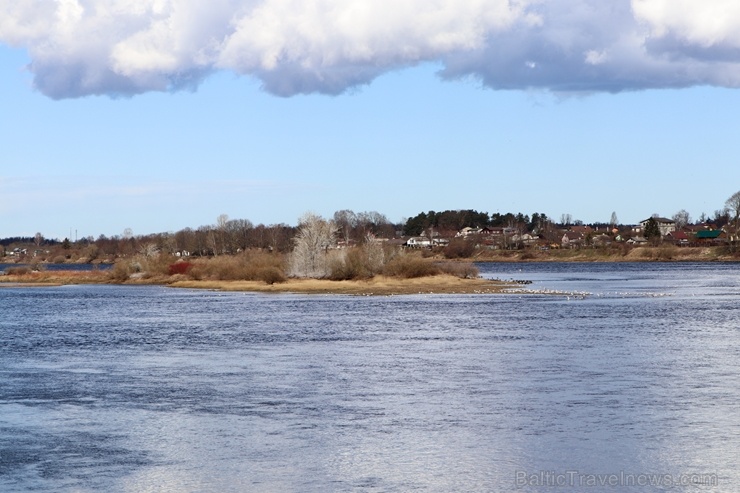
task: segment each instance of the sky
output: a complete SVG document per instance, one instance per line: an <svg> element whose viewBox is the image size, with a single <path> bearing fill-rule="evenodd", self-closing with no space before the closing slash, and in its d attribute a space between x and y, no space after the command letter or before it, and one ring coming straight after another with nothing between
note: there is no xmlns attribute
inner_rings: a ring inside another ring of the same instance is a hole
<svg viewBox="0 0 740 493"><path fill-rule="evenodd" d="M58 239L121 235L129 227L136 236L215 224L219 215L266 224L294 224L308 210L330 218L336 210L379 211L395 223L429 210L472 209L488 212L543 213L558 221L564 213L585 222L608 222L614 211L622 224L634 224L655 213L668 218L683 208L695 219L723 208L726 199L740 189L740 90L740 3L733 0L381 0L110 0L0 0L0 237L43 235Z"/></svg>

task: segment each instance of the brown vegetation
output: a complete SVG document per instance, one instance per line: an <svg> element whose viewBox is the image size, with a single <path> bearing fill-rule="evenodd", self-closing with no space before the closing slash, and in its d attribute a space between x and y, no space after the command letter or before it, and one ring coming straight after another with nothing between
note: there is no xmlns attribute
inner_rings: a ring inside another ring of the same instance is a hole
<svg viewBox="0 0 740 493"><path fill-rule="evenodd" d="M409 279L446 274L465 279L478 277L478 270L472 263L458 262L434 262L418 256L409 254L397 256L387 263L382 272L387 276L405 279Z"/></svg>
<svg viewBox="0 0 740 493"><path fill-rule="evenodd" d="M273 254L258 251L243 253L235 255L226 255L210 258L199 258L185 261L169 255L139 256L129 259L119 260L109 272L110 280L114 282L142 282L149 281L161 283L168 283L185 278L195 280L242 280L259 281L270 284L286 281L283 255Z"/></svg>
<svg viewBox="0 0 740 493"><path fill-rule="evenodd" d="M368 280L352 280L334 281L326 279L291 279L284 283L271 285L253 281L179 281L170 285L175 287L208 289L230 291L248 291L268 293L293 293L367 295L450 294L485 294L500 293L512 286L503 282L478 278L474 279L463 279L450 275L436 275L438 276L407 279L394 278L380 275Z"/></svg>
<svg viewBox="0 0 740 493"><path fill-rule="evenodd" d="M447 246L443 248L443 253L445 257L449 259L464 258L470 258L476 253L476 246L475 242L464 238L453 238Z"/></svg>
<svg viewBox="0 0 740 493"><path fill-rule="evenodd" d="M48 270L40 271L23 270L13 272L13 268L6 269L6 275L0 276L0 286L19 285L62 285L85 284L104 284L109 282L109 276L107 272L95 270L89 271L52 271Z"/></svg>

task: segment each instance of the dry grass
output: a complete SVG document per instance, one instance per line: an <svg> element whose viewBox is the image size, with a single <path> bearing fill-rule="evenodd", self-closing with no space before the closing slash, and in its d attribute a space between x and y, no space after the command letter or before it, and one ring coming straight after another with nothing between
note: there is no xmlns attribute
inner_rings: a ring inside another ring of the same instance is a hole
<svg viewBox="0 0 740 493"><path fill-rule="evenodd" d="M140 277L128 280L125 284L167 284L174 287L232 291L247 291L269 293L340 294L357 295L447 294L498 293L511 286L507 283L479 278L465 279L451 275L442 275L405 279L382 276L377 276L368 280L348 280L340 281L309 279L291 279L283 283L267 284L263 281L236 280L232 281L212 280L193 280L184 275ZM43 271L17 275L0 276L0 286L12 287L23 286L56 286L74 284L104 284L114 282L107 271Z"/></svg>
<svg viewBox="0 0 740 493"><path fill-rule="evenodd" d="M403 279L381 276L377 276L368 280L346 280L340 281L309 279L291 279L284 283L269 285L256 281L185 281L175 282L170 286L185 288L194 288L229 291L248 291L268 293L292 293L370 295L438 294L472 294L499 293L506 289L511 287L508 283L477 278L473 279L463 279L450 275L438 275L438 276Z"/></svg>
<svg viewBox="0 0 740 493"><path fill-rule="evenodd" d="M0 276L0 285L58 285L81 284L103 284L109 282L109 274L105 271L97 271L36 271L25 273L18 275L11 274Z"/></svg>

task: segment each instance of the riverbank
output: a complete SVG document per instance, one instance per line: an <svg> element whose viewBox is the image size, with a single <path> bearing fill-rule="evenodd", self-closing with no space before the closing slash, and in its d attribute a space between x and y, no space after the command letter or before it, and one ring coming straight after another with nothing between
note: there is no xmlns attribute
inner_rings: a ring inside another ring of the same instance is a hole
<svg viewBox="0 0 740 493"><path fill-rule="evenodd" d="M512 287L511 283L480 278L464 279L449 275L430 276L410 279L403 279L380 276L367 280L352 280L338 281L314 279L290 279L281 283L268 284L258 281L193 280L182 276L173 276L141 277L122 282L113 280L104 272L45 272L41 271L22 275L12 275L0 276L0 287L26 287L57 286L83 284L163 285L177 288L274 293L374 295L433 294L477 294L498 293Z"/></svg>
<svg viewBox="0 0 740 493"><path fill-rule="evenodd" d="M513 287L512 283L479 278L473 279L463 279L449 275L438 275L408 279L402 279L380 276L367 280L350 280L338 281L314 279L290 279L283 283L267 284L257 281L198 281L186 280L174 282L168 285L178 288L189 288L228 291L243 291L267 293L333 294L362 295L367 296L378 295L435 294L487 294L500 293Z"/></svg>
<svg viewBox="0 0 740 493"><path fill-rule="evenodd" d="M472 260L478 262L725 262L740 261L740 253L733 253L724 248L718 247L678 247L671 245L652 247L629 247L624 248L584 248L580 249L520 250L489 250L480 252Z"/></svg>
<svg viewBox="0 0 740 493"><path fill-rule="evenodd" d="M41 271L35 271L25 272L21 274L8 274L0 276L0 287L21 286L26 286L30 285L37 286L54 286L84 284L106 284L110 283L110 277L107 272L94 270L88 271L80 271L72 270L68 271L58 270L53 271L49 270L43 270Z"/></svg>
<svg viewBox="0 0 740 493"><path fill-rule="evenodd" d="M162 285L182 288L271 293L293 293L368 295L416 294L422 293L451 294L499 293L511 288L513 284L488 279L459 277L445 274L409 278L378 276L368 280L355 280L339 281L312 279L289 279L271 284L261 281L223 280L203 278L195 281L191 275L179 274L174 275L137 273L120 276L113 270L43 270L19 269L0 276L0 287L39 286L57 286L79 284L99 284ZM710 248L662 246L622 249L527 250L511 251L496 250L486 251L472 259L459 259L459 262L506 262L510 263L587 262L602 263L631 262L719 262L740 260L740 256L719 248ZM440 260L429 257L428 261Z"/></svg>

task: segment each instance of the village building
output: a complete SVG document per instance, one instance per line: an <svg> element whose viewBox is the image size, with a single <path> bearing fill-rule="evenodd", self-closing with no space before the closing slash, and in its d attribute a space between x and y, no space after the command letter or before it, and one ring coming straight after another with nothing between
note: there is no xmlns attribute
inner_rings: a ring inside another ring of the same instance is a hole
<svg viewBox="0 0 740 493"><path fill-rule="evenodd" d="M670 233L676 231L676 224L673 220L661 217L653 217L644 220L640 222L641 232L644 232L647 225L650 219L654 219L657 224L661 237L664 237Z"/></svg>

